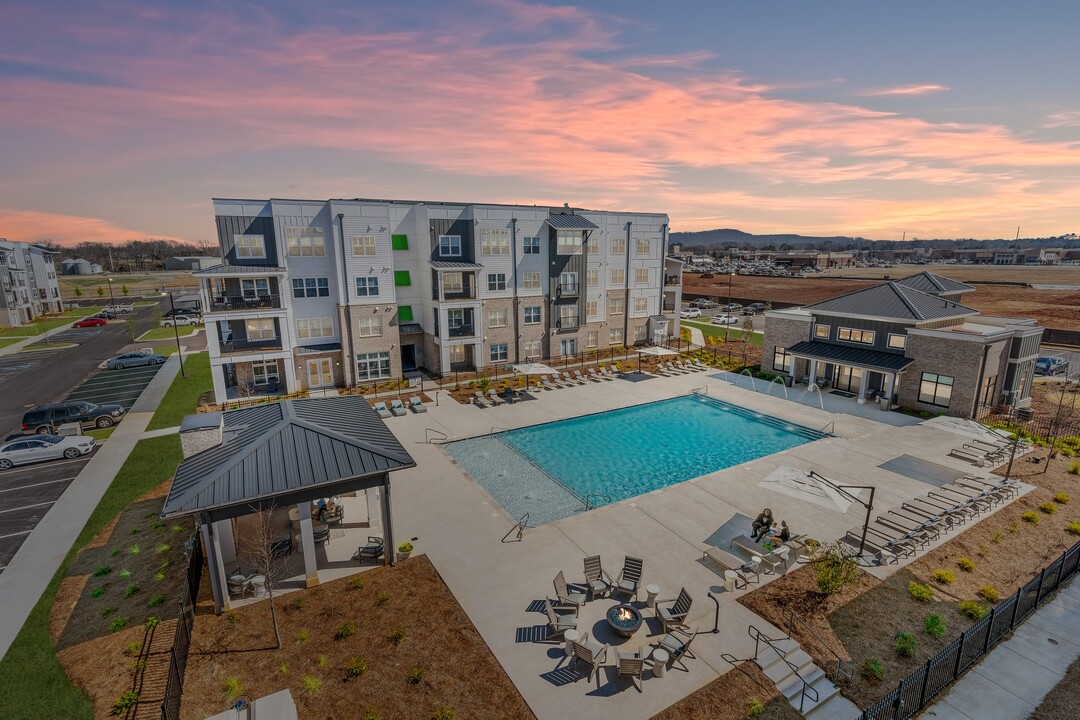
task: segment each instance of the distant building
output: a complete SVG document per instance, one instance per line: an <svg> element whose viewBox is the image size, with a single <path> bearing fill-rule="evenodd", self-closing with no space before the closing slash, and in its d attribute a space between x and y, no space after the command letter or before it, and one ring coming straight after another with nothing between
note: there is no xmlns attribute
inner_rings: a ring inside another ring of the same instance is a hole
<svg viewBox="0 0 1080 720"><path fill-rule="evenodd" d="M164 269L167 271L175 271L188 270L195 271L207 269L224 263L221 258L210 256L174 256L164 260Z"/></svg>
<svg viewBox="0 0 1080 720"><path fill-rule="evenodd" d="M54 261L55 252L46 247L29 243L12 242L0 238L0 327L10 327L30 323L47 313L61 312L63 308L57 278L57 273Z"/></svg>
<svg viewBox="0 0 1080 720"><path fill-rule="evenodd" d="M98 274L102 272L101 266L93 264L86 260L81 258L68 258L61 261L61 272L65 275L85 275Z"/></svg>

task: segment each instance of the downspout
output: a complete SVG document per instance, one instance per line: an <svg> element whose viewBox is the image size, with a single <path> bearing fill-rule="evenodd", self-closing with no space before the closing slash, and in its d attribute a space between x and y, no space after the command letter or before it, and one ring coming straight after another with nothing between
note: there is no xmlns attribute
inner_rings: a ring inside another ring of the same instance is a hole
<svg viewBox="0 0 1080 720"><path fill-rule="evenodd" d="M345 301L344 310L348 342L347 353L343 353L343 365L346 369L345 374L347 387L355 384L354 372L355 364L355 358L353 342L353 331L351 319L351 311L345 252L346 248L343 222L344 214L338 213L341 253L342 283Z"/></svg>
<svg viewBox="0 0 1080 720"><path fill-rule="evenodd" d="M985 374L986 364L990 347L989 344L985 344L983 356L978 380L976 390L972 411L969 417L976 418L978 413L978 409L980 404L983 382Z"/></svg>
<svg viewBox="0 0 1080 720"><path fill-rule="evenodd" d="M516 218L511 218L511 247L512 269L513 300L514 320L513 324L514 342L515 351L513 355L515 362L521 362L520 353L519 316L519 302L517 276L518 262L516 250Z"/></svg>
<svg viewBox="0 0 1080 720"><path fill-rule="evenodd" d="M631 283L630 268L630 261L631 233L632 221L628 221L626 225L626 258L624 272L624 300L623 313L624 321L623 326L623 341L624 349L630 347L628 335L629 314L630 312L629 303Z"/></svg>

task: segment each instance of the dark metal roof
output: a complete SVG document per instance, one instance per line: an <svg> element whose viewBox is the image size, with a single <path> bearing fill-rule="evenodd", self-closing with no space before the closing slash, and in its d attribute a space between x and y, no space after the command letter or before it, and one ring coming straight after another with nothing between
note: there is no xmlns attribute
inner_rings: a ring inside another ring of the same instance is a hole
<svg viewBox="0 0 1080 720"><path fill-rule="evenodd" d="M207 413L198 413L184 417L181 423L179 432L182 433L198 430L214 428L221 426L222 422L222 412L209 412Z"/></svg>
<svg viewBox="0 0 1080 720"><path fill-rule="evenodd" d="M178 468L162 511L162 517L186 515L201 511L251 505L301 491L320 492L327 486L416 466L413 460L362 396L282 401L224 413L224 438L221 444L185 459Z"/></svg>
<svg viewBox="0 0 1080 720"><path fill-rule="evenodd" d="M897 283L926 293L936 295L944 293L961 293L975 290L974 286L925 271L915 275L900 279Z"/></svg>
<svg viewBox="0 0 1080 720"><path fill-rule="evenodd" d="M551 227L558 229L598 229L598 226L583 216L566 213L559 213L548 216L548 222Z"/></svg>
<svg viewBox="0 0 1080 720"><path fill-rule="evenodd" d="M341 343L325 343L316 345L298 346L296 349L297 354L312 354L339 351L342 349Z"/></svg>
<svg viewBox="0 0 1080 720"><path fill-rule="evenodd" d="M225 265L223 264L193 272L195 276L238 274L287 274L286 268L266 265Z"/></svg>
<svg viewBox="0 0 1080 720"><path fill-rule="evenodd" d="M832 313L897 320L918 321L932 320L977 314L978 310L893 282L889 282L849 293L817 303L805 306L804 309L825 314Z"/></svg>
<svg viewBox="0 0 1080 720"><path fill-rule="evenodd" d="M409 334L422 333L423 331L422 327L419 323L411 322L399 324L399 334Z"/></svg>
<svg viewBox="0 0 1080 720"><path fill-rule="evenodd" d="M461 269L467 270L476 269L483 269L482 265L470 262L458 261L429 261L430 266L437 269L450 269L454 270Z"/></svg>
<svg viewBox="0 0 1080 720"><path fill-rule="evenodd" d="M796 355L849 365L894 372L901 370L911 364L914 360L903 355L863 348L851 347L816 341L804 341L787 348L788 353Z"/></svg>

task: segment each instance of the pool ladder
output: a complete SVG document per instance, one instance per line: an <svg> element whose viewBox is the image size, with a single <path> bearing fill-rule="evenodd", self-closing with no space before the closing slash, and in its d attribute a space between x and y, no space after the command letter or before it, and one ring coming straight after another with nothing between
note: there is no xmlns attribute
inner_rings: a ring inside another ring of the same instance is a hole
<svg viewBox="0 0 1080 720"><path fill-rule="evenodd" d="M516 535L516 539L509 542L520 542L523 538L523 531L527 528L530 517L530 513L526 512L518 521L512 529L502 538L501 542L506 543L511 535Z"/></svg>
<svg viewBox="0 0 1080 720"><path fill-rule="evenodd" d="M449 439L445 432L430 427L425 429L425 442L429 444L436 440L444 442Z"/></svg>
<svg viewBox="0 0 1080 720"><path fill-rule="evenodd" d="M584 511L589 511L591 508L599 506L592 504L592 500L595 499L606 501L604 504L610 504L612 500L611 496L593 493L586 496L585 501L585 506Z"/></svg>

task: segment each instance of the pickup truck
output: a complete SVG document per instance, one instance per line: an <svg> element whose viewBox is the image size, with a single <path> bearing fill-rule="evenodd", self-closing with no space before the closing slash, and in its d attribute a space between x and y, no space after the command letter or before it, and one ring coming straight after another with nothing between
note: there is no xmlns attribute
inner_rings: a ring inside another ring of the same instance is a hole
<svg viewBox="0 0 1080 720"><path fill-rule="evenodd" d="M133 312L133 305L118 304L114 304L105 307L104 310L111 313L116 314L124 313L125 314Z"/></svg>

